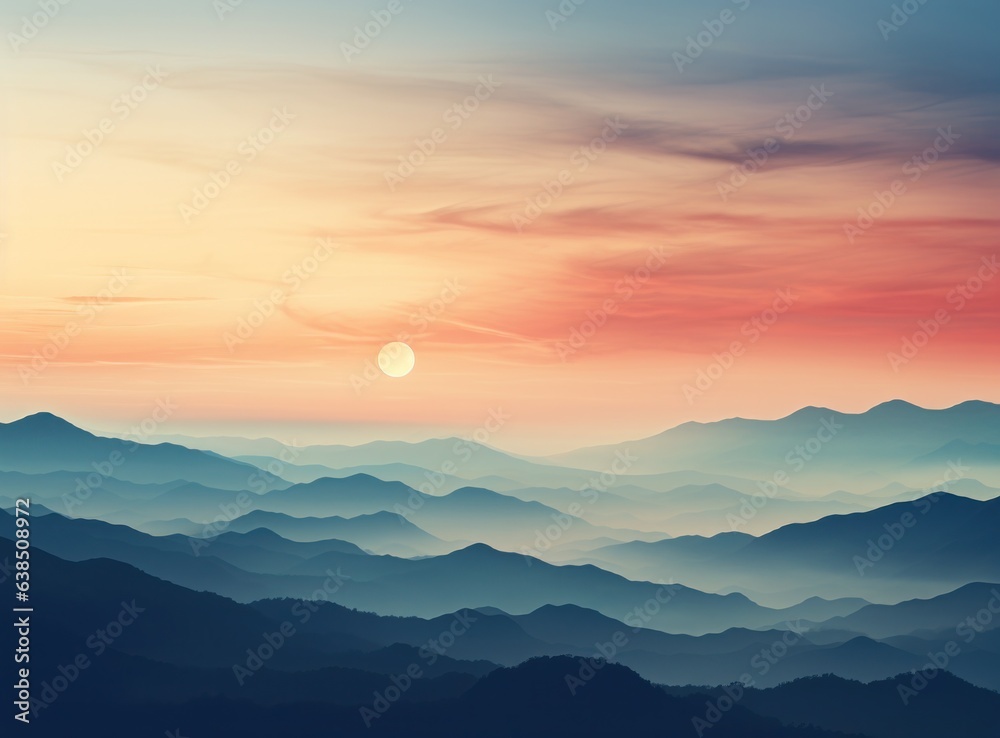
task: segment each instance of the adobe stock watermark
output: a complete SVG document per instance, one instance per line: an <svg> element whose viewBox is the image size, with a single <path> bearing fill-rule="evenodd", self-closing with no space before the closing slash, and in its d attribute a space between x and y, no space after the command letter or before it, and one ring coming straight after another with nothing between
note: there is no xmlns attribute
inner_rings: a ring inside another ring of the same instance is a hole
<svg viewBox="0 0 1000 738"><path fill-rule="evenodd" d="M226 16L230 15L243 5L244 0L213 0L212 6L215 11L218 18L221 21L225 20Z"/></svg>
<svg viewBox="0 0 1000 738"><path fill-rule="evenodd" d="M887 19L881 19L876 23L877 28L881 33L884 40L888 41L891 35L901 30L909 21L923 6L927 4L928 0L904 0L904 2L897 4L893 4L891 7L892 12Z"/></svg>
<svg viewBox="0 0 1000 738"><path fill-rule="evenodd" d="M867 205L858 208L858 214L854 222L843 223L843 230L850 244L856 243L857 239L871 230L896 202L908 192L907 181L914 184L921 179L927 171L947 153L964 134L953 132L953 126L937 128L938 135L930 146L902 164L901 173L905 176L893 180L886 190L874 192L872 201Z"/></svg>
<svg viewBox="0 0 1000 738"><path fill-rule="evenodd" d="M778 119L774 126L775 133L781 138L768 137L760 147L745 150L747 157L741 164L731 166L732 172L727 180L717 182L716 188L723 202L728 202L729 198L747 184L752 176L760 172L774 156L780 152L784 142L790 141L813 117L829 100L835 93L826 89L826 84L822 83L819 87L811 86L809 95L803 104Z"/></svg>
<svg viewBox="0 0 1000 738"><path fill-rule="evenodd" d="M887 556L906 535L908 531L915 527L921 518L909 510L899 516L897 520L883 525L884 534L866 541L867 547L863 556L855 555L852 560L859 576L865 576L867 570L873 568ZM928 494L910 502L920 516L926 515L941 498L941 493L946 492L954 482L966 478L972 469L963 465L960 458L958 461L949 461L944 476L927 490Z"/></svg>
<svg viewBox="0 0 1000 738"><path fill-rule="evenodd" d="M217 506L221 514L205 524L200 537L189 537L188 541L195 556L200 556L203 550L207 548L223 533L228 529L231 523L256 507L255 497L267 492L276 481L283 481L281 475L288 464L293 464L301 453L294 439L290 444L284 445L277 458L271 459L264 468L257 470L250 474L247 480L247 491L239 491L232 503L221 503Z"/></svg>
<svg viewBox="0 0 1000 738"><path fill-rule="evenodd" d="M963 649L959 639L967 646L973 642L980 634L991 629L993 622L1000 614L1000 592L996 587L990 590L991 599L981 609L958 623L955 628L956 638L947 642L941 651L936 652L932 651L928 652L928 661L920 670L912 669L909 684L897 684L897 692L904 706L908 706L913 698L917 696L929 686L931 681L942 672L947 670L953 659L959 656Z"/></svg>
<svg viewBox="0 0 1000 738"><path fill-rule="evenodd" d="M125 453L114 449L105 460L91 462L92 471L75 479L76 486L71 492L62 494L61 499L67 516L71 516L75 508L82 506L91 498L95 490L103 488L105 480L112 478L125 465L132 454L161 428L179 408L167 397L158 400L149 415L129 428L122 436L122 440L130 443Z"/></svg>
<svg viewBox="0 0 1000 738"><path fill-rule="evenodd" d="M566 190L576 183L579 175L585 173L608 149L610 144L615 143L630 126L620 120L620 114L612 118L605 118L605 125L600 134L585 145L575 150L569 157L570 166L559 171L554 178L541 183L541 188L536 194L525 198L525 207L510 216L512 224L519 234L536 222L554 203L564 195Z"/></svg>
<svg viewBox="0 0 1000 738"><path fill-rule="evenodd" d="M383 690L374 692L372 705L359 707L359 713L366 727L370 729L376 720L380 719L390 708L402 698L415 682L425 676L421 661L428 667L432 666L454 646L457 641L469 631L478 620L469 609L455 614L450 625L437 636L419 647L418 652L419 661L412 662L403 673L390 676L390 684Z"/></svg>
<svg viewBox="0 0 1000 738"><path fill-rule="evenodd" d="M582 6L586 4L588 0L562 0L554 9L550 9L545 12L545 18L551 30L556 31L560 25L568 21L577 11Z"/></svg>
<svg viewBox="0 0 1000 738"><path fill-rule="evenodd" d="M122 268L113 270L111 278L103 289L99 290L96 295L89 297L75 309L78 320L71 320L64 324L62 328L48 334L48 341L33 351L28 362L19 364L17 368L18 375L24 385L41 376L50 365L58 360L58 358L108 306L113 304L116 298L125 292L135 278Z"/></svg>
<svg viewBox="0 0 1000 738"><path fill-rule="evenodd" d="M591 477L585 485L578 490L583 502L573 502L567 507L565 512L557 512L549 515L553 522L544 529L535 529L534 548L526 546L522 547L521 552L528 566L532 566L534 558L541 558L541 553L549 550L560 541L570 529L575 521L584 517L587 511L586 506L593 505L600 499L601 493L606 492L617 483L619 477L627 473L640 458L626 451L616 451L615 458L611 465L597 476Z"/></svg>
<svg viewBox="0 0 1000 738"><path fill-rule="evenodd" d="M649 253L642 266L637 267L630 273L618 280L614 286L614 297L609 297L596 309L586 311L584 319L579 325L572 328L567 338L555 344L555 349L561 360L565 362L579 351L586 347L590 341L608 322L618 311L621 306L631 300L653 277L667 262L668 257L663 246L654 246L649 249Z"/></svg>
<svg viewBox="0 0 1000 738"><path fill-rule="evenodd" d="M432 324L442 319L445 314L466 291L466 287L457 278L447 279L434 298L411 313L408 323L424 333ZM356 395L360 397L364 391L386 376L374 359L369 358L365 362L361 372L352 374L349 379L350 384ZM391 344L405 344L412 347L415 336L409 332L401 331L385 344L389 346L387 359L394 360L402 349Z"/></svg>
<svg viewBox="0 0 1000 738"><path fill-rule="evenodd" d="M37 37L62 11L65 6L69 5L72 0L40 0L37 4L39 9L30 15L22 16L19 33L10 32L7 36L8 42L11 48L15 53L19 53L22 48Z"/></svg>
<svg viewBox="0 0 1000 738"><path fill-rule="evenodd" d="M725 32L739 17L732 9L726 8L715 18L703 21L704 29L693 35L689 35L686 39L687 43L684 53L674 52L672 58L679 72L683 73L685 68L695 63ZM744 12L750 7L752 0L731 0L732 4L736 6L740 12Z"/></svg>
<svg viewBox="0 0 1000 738"><path fill-rule="evenodd" d="M723 694L705 703L706 711L702 716L692 717L692 725L697 735L701 738L721 721L745 696L746 690L754 687L756 683L755 674L757 678L763 678L801 642L808 629L800 620L794 623L786 620L785 629L781 637L759 651L750 659L750 669L742 674L738 680L722 687Z"/></svg>
<svg viewBox="0 0 1000 738"><path fill-rule="evenodd" d="M780 487L788 485L791 477L787 469L783 468L774 472L770 480L756 481L757 486L760 491L750 496L744 496L738 515L730 513L726 516L732 532L745 526L757 516L758 512L765 508L769 501L777 497ZM818 456L826 445L831 442L844 427L832 416L820 421L819 427L813 436L789 450L784 459L786 465L795 473L800 473L808 463Z"/></svg>
<svg viewBox="0 0 1000 738"><path fill-rule="evenodd" d="M902 337L899 350L887 353L887 359L894 372L899 373L903 367L907 365L951 322L954 313L959 313L987 287L1000 271L997 255L983 258L974 275L961 284L955 285L946 296L947 307L938 308L930 318L917 320L917 328L912 334Z"/></svg>
<svg viewBox="0 0 1000 738"><path fill-rule="evenodd" d="M293 465L301 454L300 446L296 438L284 444L277 458L270 459L267 464L251 473L247 481L247 489L257 494L263 494L270 490L275 482L286 482L282 477L287 465Z"/></svg>
<svg viewBox="0 0 1000 738"><path fill-rule="evenodd" d="M611 635L609 640L605 642L597 641L594 645L594 653L589 657L577 657L579 667L575 673L564 674L564 681L571 695L575 697L580 690L596 677L599 672L627 647L630 641L629 635L624 630L618 630ZM631 633L637 633L649 622L659 614L663 607L670 603L680 589L679 585L671 583L662 586L646 601L627 613L622 620L626 625L634 625Z"/></svg>
<svg viewBox="0 0 1000 738"><path fill-rule="evenodd" d="M410 315L409 323L414 326L420 331L425 331L434 323L441 319L447 311L467 289L456 279L450 279L445 281L444 287L436 298L432 299L428 304L419 308Z"/></svg>
<svg viewBox="0 0 1000 738"><path fill-rule="evenodd" d="M415 146L407 155L398 157L399 163L393 170L387 170L383 176L390 190L394 192L405 182L438 151L440 147L446 144L452 134L460 130L469 119L479 110L483 103L491 99L496 91L504 83L498 82L491 75L481 75L478 79L479 84L475 87L470 95L446 109L442 116L442 125L431 130L427 138L418 138L414 140Z"/></svg>
<svg viewBox="0 0 1000 738"><path fill-rule="evenodd" d="M426 496L438 496L443 490L447 476L454 476L473 459L476 453L487 445L493 437L501 431L513 416L507 413L500 406L489 410L487 418L480 426L453 444L451 451L452 458L444 460L436 470L429 470L424 474L426 481L410 492L405 505L397 503L392 511L400 516L401 522L424 507Z"/></svg>
<svg viewBox="0 0 1000 738"><path fill-rule="evenodd" d="M60 182L81 167L108 138L118 130L118 125L129 119L142 103L149 99L149 94L160 88L164 80L171 75L162 70L158 63L155 68L146 66L146 76L137 84L114 99L111 104L111 115L100 119L93 128L84 128L81 132L81 137L75 144L67 144L65 156L59 161L52 162L52 171Z"/></svg>
<svg viewBox="0 0 1000 738"><path fill-rule="evenodd" d="M239 143L236 148L238 156L228 160L224 166L209 175L209 181L192 190L192 197L190 201L183 202L178 205L179 214L184 223L189 226L224 192L233 184L234 179L244 173L246 164L254 162L267 147L274 143L298 116L288 111L287 107L272 108L272 116L266 125L260 128Z"/></svg>
<svg viewBox="0 0 1000 738"><path fill-rule="evenodd" d="M66 692L94 663L93 659L100 657L122 636L126 629L134 624L145 608L137 605L135 599L128 602L121 602L121 611L104 626L93 633L85 641L86 650L81 651L67 664L60 664L57 668L58 674L42 682L40 694L29 701L20 701L14 703L19 711L14 718L28 724L30 718L37 718L42 711L52 706L62 694ZM27 676L21 678L28 683Z"/></svg>
<svg viewBox="0 0 1000 738"><path fill-rule="evenodd" d="M370 358L365 360L364 366L360 373L355 373L350 376L349 381L355 395L359 397L369 388L386 376L376 361ZM412 347L413 336L409 333L404 331L396 334L391 340L385 343L385 348L379 351L377 360L380 364L383 360L393 361L400 356L404 349L403 345Z"/></svg>
<svg viewBox="0 0 1000 738"><path fill-rule="evenodd" d="M230 354L235 353L237 347L247 343L264 324L280 311L289 298L296 294L306 282L318 272L323 264L327 262L338 247L330 238L317 238L317 244L311 253L282 273L281 282L288 287L274 288L268 295L254 300L252 310L239 318L235 328L223 334L223 341Z"/></svg>
<svg viewBox="0 0 1000 738"><path fill-rule="evenodd" d="M52 162L51 167L58 181L63 182L67 176L78 169L111 136L116 132L119 124L127 120L149 96L153 92L162 86L163 82L170 75L159 66L146 68L146 74L140 82L114 99L110 106L111 115L101 119L94 128L83 129L79 140L75 143L66 145L65 154L61 160Z"/></svg>
<svg viewBox="0 0 1000 738"><path fill-rule="evenodd" d="M693 384L689 383L682 386L682 393L690 406L713 387L735 364L737 359L745 355L749 348L758 342L801 297L793 293L791 288L777 290L776 296L769 307L747 321L741 326L740 333L748 340L733 340L725 350L712 354L712 360L707 367L698 371Z"/></svg>
<svg viewBox="0 0 1000 738"><path fill-rule="evenodd" d="M286 619L278 627L277 631L261 633L261 640L257 645L247 648L245 662L233 664L232 670L238 685L242 688L246 681L255 675L300 631L291 619ZM327 576L322 586L313 592L311 598L297 601L290 609L290 614L298 620L300 628L305 625L320 608L319 602L333 602L332 598L350 579L344 575L338 566L337 572L327 569Z"/></svg>
<svg viewBox="0 0 1000 738"><path fill-rule="evenodd" d="M403 0L390 0L384 8L370 11L371 19L362 24L354 27L353 43L343 42L339 46L346 63L353 63L353 59L366 51L371 45L393 22L406 8Z"/></svg>

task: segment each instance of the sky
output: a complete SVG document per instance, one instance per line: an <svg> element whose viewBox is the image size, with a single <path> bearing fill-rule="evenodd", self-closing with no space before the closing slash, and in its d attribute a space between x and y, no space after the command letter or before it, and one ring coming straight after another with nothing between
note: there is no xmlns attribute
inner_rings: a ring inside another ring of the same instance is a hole
<svg viewBox="0 0 1000 738"><path fill-rule="evenodd" d="M810 404L857 412L894 397L937 408L974 398L1000 402L996 191L1000 156L1000 49L994 41L1000 5L964 0L918 2L759 0L667 2L542 0L325 2L298 0L10 1L0 11L5 92L0 107L0 393L5 421L42 409L112 432L146 418L161 400L177 407L158 432L290 436L335 442L473 434L497 411L509 418L490 443L522 453L544 453L650 435L688 420L783 416ZM416 368L404 378L386 378L376 364L379 349L394 340L411 345Z"/></svg>

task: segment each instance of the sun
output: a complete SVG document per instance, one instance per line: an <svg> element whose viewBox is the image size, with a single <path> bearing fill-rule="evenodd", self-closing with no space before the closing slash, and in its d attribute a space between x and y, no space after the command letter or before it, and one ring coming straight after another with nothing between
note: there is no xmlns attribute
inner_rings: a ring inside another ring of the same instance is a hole
<svg viewBox="0 0 1000 738"><path fill-rule="evenodd" d="M404 377L412 371L415 365L415 354L411 347L405 343L399 342L393 342L383 346L378 355L378 365L382 372L389 377L398 378Z"/></svg>

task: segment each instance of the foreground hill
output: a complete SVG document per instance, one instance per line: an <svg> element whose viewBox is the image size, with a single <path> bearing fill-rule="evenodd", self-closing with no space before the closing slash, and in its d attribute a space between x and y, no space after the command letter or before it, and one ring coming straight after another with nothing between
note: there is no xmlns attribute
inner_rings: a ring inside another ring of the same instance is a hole
<svg viewBox="0 0 1000 738"><path fill-rule="evenodd" d="M968 738L989 738L1000 735L1000 693L974 687L946 672L938 672L921 690L913 690L913 677L908 674L870 684L865 684L828 676L803 679L768 690L749 689L741 701L742 705L755 712L775 717L787 723L816 725L827 729L858 733L875 738L942 738L949 736ZM683 694L684 690L668 688L670 693Z"/></svg>
<svg viewBox="0 0 1000 738"><path fill-rule="evenodd" d="M965 738L995 738L1000 696L943 674L916 697L912 713L892 704L902 677L868 686L831 678L793 682L774 690L747 690L734 707L712 713L723 693L707 688L657 688L624 666L570 656L538 657L505 669L483 660L457 660L451 649L464 638L478 638L481 645L531 640L516 618L464 611L431 622L412 618L382 618L334 607L312 621L301 617L306 603L270 602L247 607L210 593L192 592L114 561L66 562L35 549L33 572L47 585L34 595L32 670L35 700L34 735L71 735L74 725L101 718L101 735L110 738L178 731L183 735L274 736L283 721L293 721L296 735L474 736L549 736L688 735L700 719L711 723L711 734L733 738L821 738L847 734L885 738L961 735ZM59 693L47 689L77 654L86 655L88 662ZM725 634L703 643L706 653L744 642L750 633ZM538 634L552 628L552 610L523 619ZM599 624L599 615L577 612L577 638ZM384 645L397 636L437 646ZM0 540L0 559L14 554L12 541ZM648 634L667 643L673 636ZM947 724L959 732L941 732ZM864 708L843 710L845 703Z"/></svg>

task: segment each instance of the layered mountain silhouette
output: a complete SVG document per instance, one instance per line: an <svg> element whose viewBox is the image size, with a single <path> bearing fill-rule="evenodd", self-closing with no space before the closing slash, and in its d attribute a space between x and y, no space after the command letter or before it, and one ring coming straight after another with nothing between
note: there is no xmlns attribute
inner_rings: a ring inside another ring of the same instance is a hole
<svg viewBox="0 0 1000 738"><path fill-rule="evenodd" d="M45 412L0 426L0 577L12 583L15 498L31 497L32 671L35 694L56 699L35 708L40 734L62 735L99 719L107 736L150 733L272 735L291 723L299 735L620 735L624 733L735 736L996 736L1000 682L1000 481L994 476L1000 439L996 405L976 402L930 411L897 400L855 415L809 407L781 420L687 424L650 439L550 458L526 458L460 439L290 449L270 439L124 440L91 434ZM81 652L92 662L57 693L51 687ZM629 469L607 475L614 458L629 458Z"/></svg>

